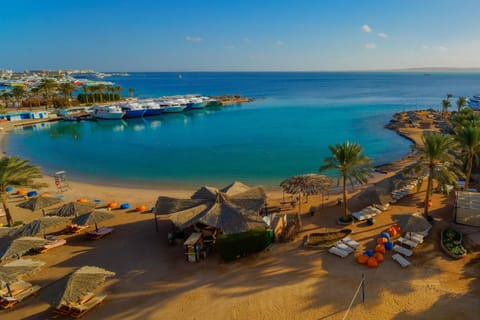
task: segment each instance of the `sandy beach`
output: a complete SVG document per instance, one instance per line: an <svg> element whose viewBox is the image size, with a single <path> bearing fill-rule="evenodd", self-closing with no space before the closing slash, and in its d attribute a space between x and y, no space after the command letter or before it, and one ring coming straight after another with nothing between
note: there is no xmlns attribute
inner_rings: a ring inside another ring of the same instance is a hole
<svg viewBox="0 0 480 320"><path fill-rule="evenodd" d="M439 246L440 230L453 222L454 197L434 193L431 212L435 220L429 235L409 259L413 265L403 270L391 257L391 253L386 254L384 262L375 270L356 263L356 258L365 248L373 248L375 237L393 223L392 215L421 211L425 192L419 191L404 198L376 217L376 222L372 227L363 222L357 222L348 227L353 230L351 237L362 245L352 256L342 259L325 251L307 250L301 247L303 237L310 232L342 228L336 224L336 218L341 216L341 208L335 204L338 195L330 194L322 205L321 196L314 196L302 206L304 230L293 242L275 243L261 253L229 263L223 262L215 251L199 263L186 263L181 245L168 246L167 235L170 224L167 216L162 216L157 233L152 212L140 213L129 210L113 210L116 217L100 225L114 227L114 232L102 240L90 241L79 235L58 234L58 238L66 239L67 244L43 254L28 257L46 262L42 269L24 279L46 288L63 276L84 265L95 265L115 272L116 276L107 281L104 291L109 294L105 302L85 315L85 319L342 319L364 273L366 280L366 299L364 304L357 298L347 319L477 319L479 314L480 276L478 247L466 241L469 253L464 259L454 260L445 255ZM159 195L189 198L194 190L142 189L98 185L69 181L69 190L63 193L66 202L85 197L90 200L129 202L134 208L141 204L151 209ZM1 311L2 319L54 319L52 310L40 295L24 301L10 310ZM24 199L13 194L9 200L14 220L29 221L40 216L41 212L32 212L15 206ZM374 183L393 174L413 160L407 156L389 166L388 174L378 174L369 183ZM363 186L352 193L348 209L355 211L369 205L354 196L368 186ZM279 188L267 191L269 205L277 205L281 200L283 191ZM417 128L406 128L401 132L419 143L423 130ZM45 176L43 180L50 185L41 191L54 195L58 194L52 177ZM475 228L459 227L465 235L479 233ZM306 213L311 206L319 207L314 217ZM287 213L294 215L294 208Z"/></svg>

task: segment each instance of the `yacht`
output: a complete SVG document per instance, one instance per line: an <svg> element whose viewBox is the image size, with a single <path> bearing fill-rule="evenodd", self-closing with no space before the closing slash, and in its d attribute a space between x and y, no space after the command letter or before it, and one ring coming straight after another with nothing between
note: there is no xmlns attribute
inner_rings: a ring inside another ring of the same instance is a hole
<svg viewBox="0 0 480 320"><path fill-rule="evenodd" d="M197 109L203 109L206 105L205 100L202 98L204 97L191 97L193 98L189 98L188 101L189 102L187 108L188 110Z"/></svg>
<svg viewBox="0 0 480 320"><path fill-rule="evenodd" d="M145 109L146 110L143 116L152 116L161 114L164 110L159 104L152 101L150 101L144 104L143 105L143 106Z"/></svg>
<svg viewBox="0 0 480 320"><path fill-rule="evenodd" d="M119 106L114 105L112 106L95 107L92 114L94 118L101 119L121 119L125 114Z"/></svg>
<svg viewBox="0 0 480 320"><path fill-rule="evenodd" d="M125 118L136 118L141 117L145 114L146 110L143 106L138 103L128 103L126 104L120 105L121 109L125 112Z"/></svg>
<svg viewBox="0 0 480 320"><path fill-rule="evenodd" d="M156 102L158 102L163 111L163 113L177 113L181 112L186 108L186 104L184 105L180 104L178 101L174 100L160 100Z"/></svg>

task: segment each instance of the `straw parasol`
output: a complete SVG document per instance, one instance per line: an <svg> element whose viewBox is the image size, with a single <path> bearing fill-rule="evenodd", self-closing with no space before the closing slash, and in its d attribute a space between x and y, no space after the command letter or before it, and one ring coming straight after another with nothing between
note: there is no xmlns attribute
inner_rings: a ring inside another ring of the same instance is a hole
<svg viewBox="0 0 480 320"><path fill-rule="evenodd" d="M2 248L0 250L0 262L10 258L18 258L20 257L32 249L37 248L49 243L50 241L43 238L37 237L21 237L13 240Z"/></svg>
<svg viewBox="0 0 480 320"><path fill-rule="evenodd" d="M77 216L92 212L96 206L96 204L94 203L71 202L70 202L66 204L65 204L59 208L58 208L51 210L49 214L53 214L57 216L67 217L72 216Z"/></svg>
<svg viewBox="0 0 480 320"><path fill-rule="evenodd" d="M49 302L52 306L59 307L62 305L68 305L76 303L83 297L99 288L105 281L107 277L115 276L115 273L95 266L84 266L67 276L59 280L49 287L42 290L40 296L45 300Z"/></svg>
<svg viewBox="0 0 480 320"><path fill-rule="evenodd" d="M389 204L392 199L391 194L386 192L385 190L376 186L372 186L362 191L359 195L359 199L366 202L370 204L374 204L383 205Z"/></svg>
<svg viewBox="0 0 480 320"><path fill-rule="evenodd" d="M251 188L240 182L235 182L222 189L206 186L202 187L195 192L190 199L178 199L166 197L159 197L153 211L156 214L166 214L171 213L170 219L175 225L181 229L200 223L218 228L225 234L240 233L258 227L265 227L266 225L259 213L265 204L266 200L266 195L261 187L257 187Z"/></svg>
<svg viewBox="0 0 480 320"><path fill-rule="evenodd" d="M94 211L84 214L74 218L72 221L74 224L81 225L88 225L95 224L95 229L98 230L98 228L97 224L103 221L108 220L116 216L112 213L108 211L104 210L94 210Z"/></svg>
<svg viewBox="0 0 480 320"><path fill-rule="evenodd" d="M8 283L12 283L18 281L21 277L32 273L37 270L45 264L45 262L36 260L26 259L18 259L7 264L0 266L0 289L4 287Z"/></svg>
<svg viewBox="0 0 480 320"><path fill-rule="evenodd" d="M11 233L12 236L34 236L42 233L45 235L47 229L51 228L66 222L70 219L64 217L52 216L45 216L47 217L42 217L22 226Z"/></svg>
<svg viewBox="0 0 480 320"><path fill-rule="evenodd" d="M32 211L37 211L61 202L62 200L58 198L52 197L35 197L19 204L18 205L19 207L31 210Z"/></svg>
<svg viewBox="0 0 480 320"><path fill-rule="evenodd" d="M397 223L402 231L407 232L420 232L429 231L432 227L428 220L423 217L420 213L409 213L405 214L392 215L393 220Z"/></svg>

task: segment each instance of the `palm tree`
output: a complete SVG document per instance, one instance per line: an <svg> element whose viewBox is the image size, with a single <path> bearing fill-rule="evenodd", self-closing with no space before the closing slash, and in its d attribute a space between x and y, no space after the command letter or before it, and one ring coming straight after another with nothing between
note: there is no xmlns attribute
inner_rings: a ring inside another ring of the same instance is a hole
<svg viewBox="0 0 480 320"><path fill-rule="evenodd" d="M467 101L466 97L464 97L462 96L458 98L456 102L457 108L458 108L458 112L460 112L466 105Z"/></svg>
<svg viewBox="0 0 480 320"><path fill-rule="evenodd" d="M456 137L461 147L466 158L466 164L465 181L464 190L468 190L469 184L470 179L474 160L478 164L479 160L480 150L480 127L468 126L459 129L456 133Z"/></svg>
<svg viewBox="0 0 480 320"><path fill-rule="evenodd" d="M458 146L453 136L439 133L433 133L422 136L423 145L416 145L412 148L417 151L419 155L418 161L415 166L416 171L428 169L428 176L427 189L424 204L424 214L427 219L432 220L432 219L428 212L429 208L430 197L432 192L433 183L433 179L436 179L441 185L451 184L455 185L458 177L463 175L462 174L455 165L459 164L460 161L456 158L454 153Z"/></svg>
<svg viewBox="0 0 480 320"><path fill-rule="evenodd" d="M442 113L445 115L448 111L448 109L451 105L451 103L449 99L443 99L442 102Z"/></svg>
<svg viewBox="0 0 480 320"><path fill-rule="evenodd" d="M459 130L462 127L471 126L476 127L480 127L480 113L475 113L472 109L468 108L464 108L459 112L457 112L451 120L455 131Z"/></svg>
<svg viewBox="0 0 480 320"><path fill-rule="evenodd" d="M26 93L26 91L23 86L15 86L12 90L12 94L15 98L17 106L17 108L21 106L21 102L23 99Z"/></svg>
<svg viewBox="0 0 480 320"><path fill-rule="evenodd" d="M47 78L43 78L39 86L40 90L44 92L44 94L47 100L47 108L48 106L48 99L49 97L53 97L52 95L54 90L57 86L56 82L52 79ZM53 104L53 100L52 98L52 102Z"/></svg>
<svg viewBox="0 0 480 320"><path fill-rule="evenodd" d="M8 104L13 96L11 92L4 92L2 95L2 97L4 101L5 107L8 107Z"/></svg>
<svg viewBox="0 0 480 320"><path fill-rule="evenodd" d="M97 90L99 94L100 98L100 102L103 103L103 96L105 88L105 85L103 84L98 84L97 86Z"/></svg>
<svg viewBox="0 0 480 320"><path fill-rule="evenodd" d="M450 100L453 96L454 95L450 93L447 93L446 97L447 95L447 100Z"/></svg>
<svg viewBox="0 0 480 320"><path fill-rule="evenodd" d="M346 222L351 221L352 217L348 214L347 205L347 181L350 182L353 189L355 181L356 183L363 184L367 182L368 178L372 176L371 170L374 168L370 165L373 160L362 154L363 148L357 143L351 143L348 141L334 146L330 145L329 148L333 156L324 159L324 165L319 168L320 173L329 170L338 170L337 185L342 181L343 193L343 211L344 215L342 221Z"/></svg>
<svg viewBox="0 0 480 320"><path fill-rule="evenodd" d="M68 96L68 99L69 97L71 102L72 98L72 95L75 90L75 86L72 84L68 82L64 83L62 83L59 88L65 99L66 101ZM68 104L70 104L69 102Z"/></svg>
<svg viewBox="0 0 480 320"><path fill-rule="evenodd" d="M119 100L121 100L121 94L123 90L124 89L120 86L116 86L115 88L119 96Z"/></svg>
<svg viewBox="0 0 480 320"><path fill-rule="evenodd" d="M131 97L135 96L134 95L134 90L135 92L134 88L129 88L128 90L130 98Z"/></svg>
<svg viewBox="0 0 480 320"><path fill-rule="evenodd" d="M88 104L89 101L88 96L90 91L90 87L86 85L83 85L82 88L84 92L85 99L85 103Z"/></svg>
<svg viewBox="0 0 480 320"><path fill-rule="evenodd" d="M13 220L8 205L8 194L6 190L7 186L13 185L14 186L22 186L34 188L39 188L47 185L40 183L34 183L34 179L41 178L42 176L40 167L28 164L28 160L23 160L18 157L4 157L0 159L0 189L1 201L6 214L7 224L11 227Z"/></svg>
<svg viewBox="0 0 480 320"><path fill-rule="evenodd" d="M38 87L33 87L30 91L32 94L32 98L34 101L34 105L40 105L40 101L39 96L40 88Z"/></svg>

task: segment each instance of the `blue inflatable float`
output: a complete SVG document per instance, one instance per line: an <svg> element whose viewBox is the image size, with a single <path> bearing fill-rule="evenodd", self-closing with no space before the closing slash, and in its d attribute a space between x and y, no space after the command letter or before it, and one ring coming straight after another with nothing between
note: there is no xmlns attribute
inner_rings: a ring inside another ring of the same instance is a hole
<svg viewBox="0 0 480 320"><path fill-rule="evenodd" d="M9 186L7 186L5 190L7 192L11 192L15 189L13 187Z"/></svg>
<svg viewBox="0 0 480 320"><path fill-rule="evenodd" d="M390 250L392 249L394 244L392 243L394 242L388 241L390 242L386 242L384 245L386 250Z"/></svg>
<svg viewBox="0 0 480 320"><path fill-rule="evenodd" d="M375 256L374 255L374 254L373 250L367 250L362 253L368 256L371 257Z"/></svg>
<svg viewBox="0 0 480 320"><path fill-rule="evenodd" d="M130 208L130 204L128 203L124 203L120 205L120 209L129 209Z"/></svg>
<svg viewBox="0 0 480 320"><path fill-rule="evenodd" d="M390 239L390 235L389 233L384 231L385 232L381 232L380 236L388 239L389 241Z"/></svg>
<svg viewBox="0 0 480 320"><path fill-rule="evenodd" d="M28 198L29 197L33 197L38 195L37 191L31 191L27 193Z"/></svg>

